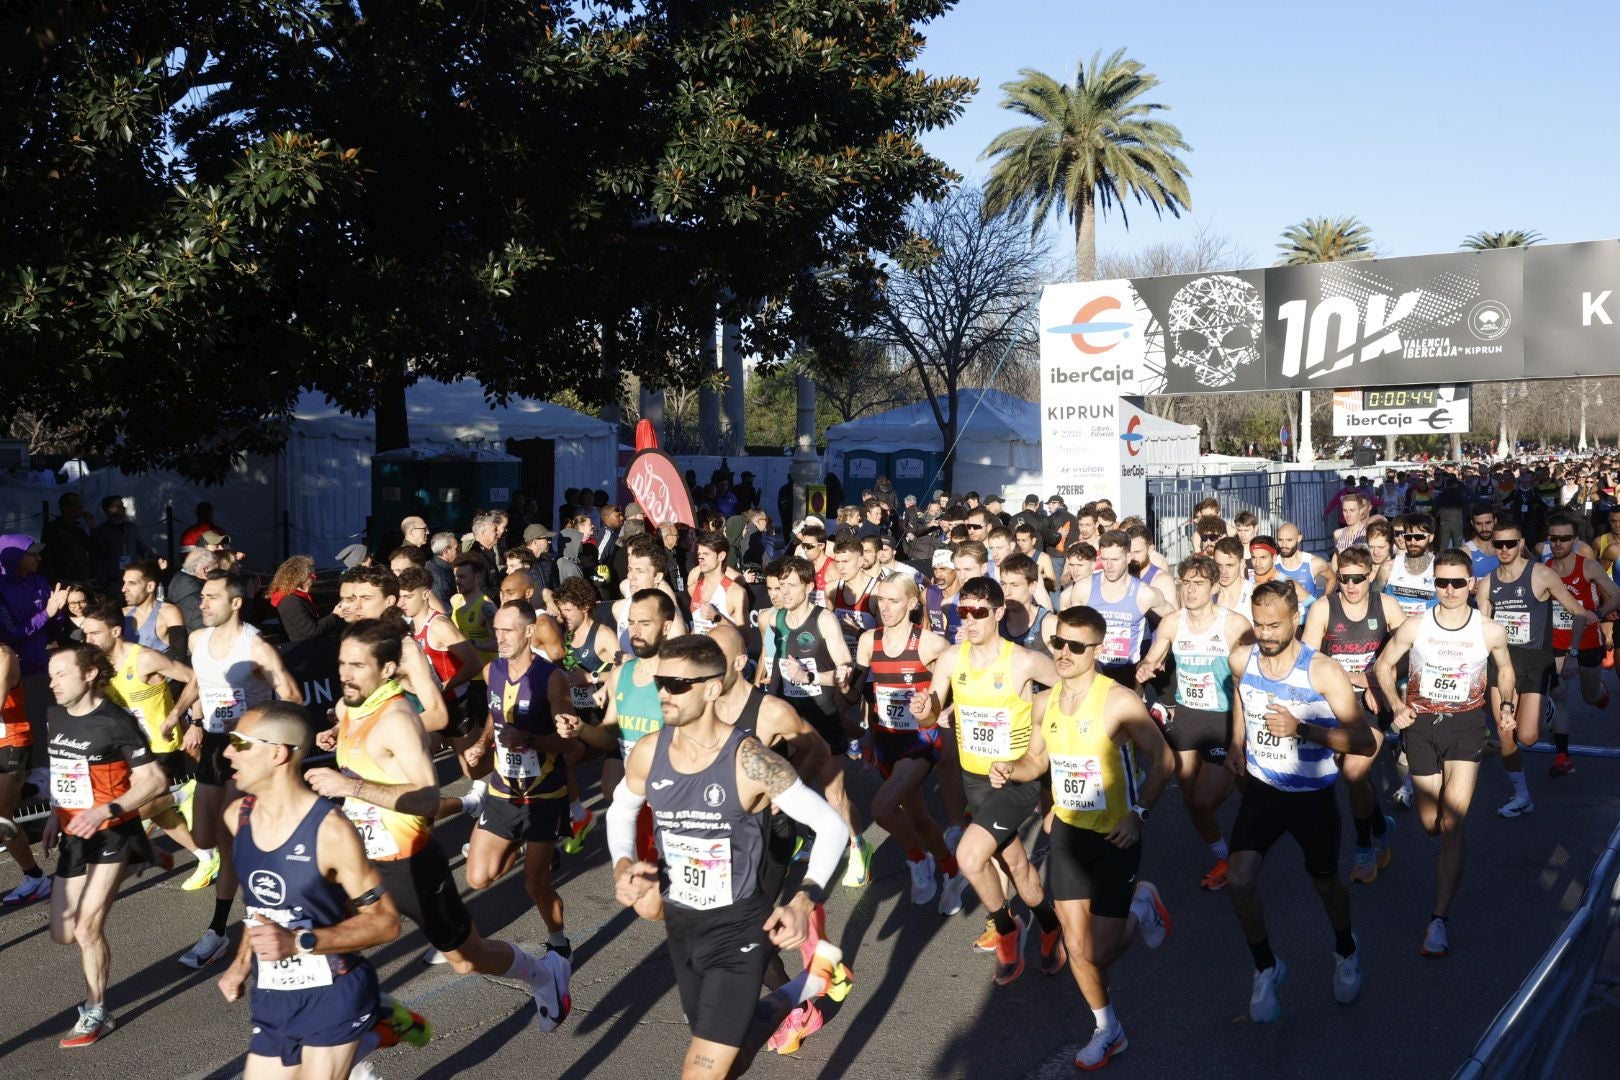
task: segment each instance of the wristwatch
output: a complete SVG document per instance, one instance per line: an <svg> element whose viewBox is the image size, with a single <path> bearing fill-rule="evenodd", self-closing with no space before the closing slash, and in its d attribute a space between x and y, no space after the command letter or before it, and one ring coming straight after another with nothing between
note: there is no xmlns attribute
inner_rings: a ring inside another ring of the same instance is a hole
<svg viewBox="0 0 1620 1080"><path fill-rule="evenodd" d="M123 808L115 801L106 804L109 818L115 818L123 816L124 812Z"/></svg>
<svg viewBox="0 0 1620 1080"><path fill-rule="evenodd" d="M1132 804L1130 808L1132 812L1142 821L1146 821L1150 814L1150 809L1136 804Z"/></svg>
<svg viewBox="0 0 1620 1080"><path fill-rule="evenodd" d="M314 952L317 945L316 937L313 929L304 929L297 933L295 939L296 952L300 955L308 955Z"/></svg>

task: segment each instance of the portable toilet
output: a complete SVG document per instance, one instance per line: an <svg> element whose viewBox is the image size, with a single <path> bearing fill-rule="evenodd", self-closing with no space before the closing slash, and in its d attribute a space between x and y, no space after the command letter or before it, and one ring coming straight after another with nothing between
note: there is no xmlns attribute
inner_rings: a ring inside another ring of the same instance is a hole
<svg viewBox="0 0 1620 1080"><path fill-rule="evenodd" d="M926 505L931 495L931 483L939 473L942 455L939 451L923 449L905 449L891 453L889 477L902 501L906 495L915 495L920 505Z"/></svg>
<svg viewBox="0 0 1620 1080"><path fill-rule="evenodd" d="M873 487L879 475L887 475L889 455L869 450L853 450L845 453L843 474L844 494L845 502L857 503L861 491Z"/></svg>

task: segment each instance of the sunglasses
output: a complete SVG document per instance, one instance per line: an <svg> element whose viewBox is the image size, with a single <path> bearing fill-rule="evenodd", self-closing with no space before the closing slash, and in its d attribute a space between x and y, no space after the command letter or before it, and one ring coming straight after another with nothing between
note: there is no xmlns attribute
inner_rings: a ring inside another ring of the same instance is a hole
<svg viewBox="0 0 1620 1080"><path fill-rule="evenodd" d="M1070 652L1082 655L1091 649L1100 646L1101 642L1082 642L1057 636L1051 636L1046 640L1053 653L1064 652Z"/></svg>
<svg viewBox="0 0 1620 1080"><path fill-rule="evenodd" d="M1547 538L1550 543L1566 543L1573 542L1575 538L1574 534L1561 534L1559 535L1549 534Z"/></svg>
<svg viewBox="0 0 1620 1080"><path fill-rule="evenodd" d="M1520 538L1502 540L1492 540L1492 546L1497 549L1509 549L1517 547L1522 542Z"/></svg>
<svg viewBox="0 0 1620 1080"><path fill-rule="evenodd" d="M957 609L960 617L979 620L991 618L994 610L988 606L966 605L958 605Z"/></svg>
<svg viewBox="0 0 1620 1080"><path fill-rule="evenodd" d="M1338 575L1338 582L1345 584L1357 585L1365 582L1369 579L1370 575L1366 573L1356 574L1344 574L1342 573Z"/></svg>
<svg viewBox="0 0 1620 1080"><path fill-rule="evenodd" d="M229 746L239 752L244 752L250 749L254 745L281 746L289 746L293 745L237 732L233 732L228 735Z"/></svg>
<svg viewBox="0 0 1620 1080"><path fill-rule="evenodd" d="M1440 578L1436 577L1434 581L1436 589L1466 589L1469 585L1469 578Z"/></svg>
<svg viewBox="0 0 1620 1080"><path fill-rule="evenodd" d="M970 523L966 523L966 528L970 530L982 530L988 528L988 524Z"/></svg>
<svg viewBox="0 0 1620 1080"><path fill-rule="evenodd" d="M653 680L657 690L675 696L683 695L698 684L724 677L720 673L690 677L659 675L654 675Z"/></svg>
<svg viewBox="0 0 1620 1080"><path fill-rule="evenodd" d="M1430 539L1431 534L1422 532L1409 532L1402 534L1403 539L1408 540L1425 540Z"/></svg>

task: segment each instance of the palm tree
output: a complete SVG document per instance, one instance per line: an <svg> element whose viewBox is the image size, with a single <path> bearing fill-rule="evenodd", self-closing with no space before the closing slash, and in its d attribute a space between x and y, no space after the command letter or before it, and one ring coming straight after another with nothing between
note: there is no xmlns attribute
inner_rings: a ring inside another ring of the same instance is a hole
<svg viewBox="0 0 1620 1080"><path fill-rule="evenodd" d="M1336 218L1318 217L1309 218L1286 229L1278 246L1282 253L1281 264L1290 266L1314 263L1363 260L1373 257L1372 236L1367 226L1354 216ZM1299 416L1295 429L1297 458L1305 462L1314 458L1311 423L1313 403L1311 390L1300 392Z"/></svg>
<svg viewBox="0 0 1620 1080"><path fill-rule="evenodd" d="M1282 253L1280 264L1289 266L1313 263L1362 260L1374 257L1370 229L1355 216L1337 218L1317 217L1307 219L1286 229L1278 246Z"/></svg>
<svg viewBox="0 0 1620 1080"><path fill-rule="evenodd" d="M1002 107L1021 113L1037 123L1004 131L989 144L980 159L996 158L986 188L985 215L1007 214L1017 221L1030 214L1034 231L1038 232L1054 208L1072 221L1076 238L1076 273L1082 281L1096 278L1096 212L1116 205L1127 228L1126 197L1149 204L1161 218L1166 211L1177 217L1191 205L1186 183L1187 167L1176 152L1189 150L1177 127L1153 117L1167 106L1139 99L1160 82L1138 62L1125 57L1123 48L1102 61L1099 51L1070 86L1036 70L1022 69L1018 80L1002 84Z"/></svg>
<svg viewBox="0 0 1620 1080"><path fill-rule="evenodd" d="M1514 229L1497 232L1481 231L1467 237L1462 243L1463 248L1477 251L1506 248L1527 247L1544 240L1541 234L1533 230L1521 230Z"/></svg>

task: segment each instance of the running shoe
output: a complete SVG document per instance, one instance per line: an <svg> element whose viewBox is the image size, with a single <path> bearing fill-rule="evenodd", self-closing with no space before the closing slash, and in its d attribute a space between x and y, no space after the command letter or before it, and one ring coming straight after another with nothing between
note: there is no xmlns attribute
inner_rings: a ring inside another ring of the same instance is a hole
<svg viewBox="0 0 1620 1080"><path fill-rule="evenodd" d="M1015 917L1015 929L1009 933L998 935L996 947L997 965L993 981L998 986L1007 986L1018 978L1024 970L1024 948L1029 926L1024 920Z"/></svg>
<svg viewBox="0 0 1620 1080"><path fill-rule="evenodd" d="M1249 1014L1252 1021L1258 1023L1272 1023L1280 1017L1281 1010L1278 998L1278 992L1285 982L1287 974L1286 965L1279 957L1271 968L1254 973Z"/></svg>
<svg viewBox="0 0 1620 1080"><path fill-rule="evenodd" d="M36 877L25 876L20 884L0 899L0 903L7 907L25 904L49 898L52 892L52 877L43 873Z"/></svg>
<svg viewBox="0 0 1620 1080"><path fill-rule="evenodd" d="M1042 932L1040 938L1040 953L1041 957L1040 968L1043 975L1051 976L1063 971L1067 966L1067 955L1061 928L1048 932Z"/></svg>
<svg viewBox="0 0 1620 1080"><path fill-rule="evenodd" d="M59 1041L59 1048L78 1048L90 1046L114 1030L115 1023L111 1015L101 1006L91 1009L85 1003L78 1006L79 1018L73 1029Z"/></svg>
<svg viewBox="0 0 1620 1080"><path fill-rule="evenodd" d="M944 833L944 843L950 853L954 856L960 839L964 831L964 827L959 825L952 825L947 828Z"/></svg>
<svg viewBox="0 0 1620 1080"><path fill-rule="evenodd" d="M221 870L221 857L217 848L207 859L199 859L193 872L180 886L182 891L199 891L212 885Z"/></svg>
<svg viewBox="0 0 1620 1080"><path fill-rule="evenodd" d="M1444 920L1435 917L1429 922L1420 950L1421 955L1432 958L1444 958L1449 955L1449 945L1447 935L1447 926Z"/></svg>
<svg viewBox="0 0 1620 1080"><path fill-rule="evenodd" d="M548 942L547 947L548 952L555 953L571 963L572 961L572 947L571 942L566 939L559 945L553 945Z"/></svg>
<svg viewBox="0 0 1620 1080"><path fill-rule="evenodd" d="M1229 869L1228 859L1222 858L1217 860L1213 867L1204 875L1200 882L1201 888L1210 891L1219 891L1225 888Z"/></svg>
<svg viewBox="0 0 1620 1080"><path fill-rule="evenodd" d="M1351 1004L1359 995L1363 982L1363 976L1359 946L1349 957L1335 955L1335 970L1333 978L1334 997L1339 1004Z"/></svg>
<svg viewBox="0 0 1620 1080"><path fill-rule="evenodd" d="M385 996L382 1001L383 1008L373 1029L379 1040L379 1048L385 1049L403 1043L415 1048L425 1047L431 1040L432 1034L431 1024L425 1018L409 1009L402 1003Z"/></svg>
<svg viewBox="0 0 1620 1080"><path fill-rule="evenodd" d="M842 883L845 887L858 888L868 885L872 880L870 867L873 849L863 838L859 838L848 848L848 860Z"/></svg>
<svg viewBox="0 0 1620 1080"><path fill-rule="evenodd" d="M1077 1054L1074 1060L1074 1065L1081 1070L1090 1071L1100 1069L1108 1064L1112 1057L1128 1048L1128 1043L1121 1026L1117 1025L1111 1030L1105 1031L1099 1028L1088 1043Z"/></svg>
<svg viewBox="0 0 1620 1080"><path fill-rule="evenodd" d="M924 859L917 861L908 861L908 867L911 877L911 888L910 893L912 905L921 906L929 904L935 897L938 887L935 875L937 863L931 854L925 854Z"/></svg>
<svg viewBox="0 0 1620 1080"><path fill-rule="evenodd" d="M584 819L572 822L572 835L563 841L561 846L564 852L571 854L577 854L582 848L585 841L597 822L597 815L587 808Z"/></svg>
<svg viewBox="0 0 1620 1080"><path fill-rule="evenodd" d="M1560 752L1555 754L1553 763L1549 770L1549 777L1557 778L1569 775L1575 772L1575 766L1570 754Z"/></svg>
<svg viewBox="0 0 1620 1080"><path fill-rule="evenodd" d="M1155 886L1149 881L1139 881L1136 885L1131 904L1131 911L1137 915L1139 928L1143 942L1149 949L1158 949L1170 934L1172 926L1170 917Z"/></svg>
<svg viewBox="0 0 1620 1080"><path fill-rule="evenodd" d="M1382 870L1388 867L1392 858L1392 840L1394 825L1394 818L1389 815L1384 815L1385 831L1381 834L1375 834L1373 838L1373 847L1377 869Z"/></svg>
<svg viewBox="0 0 1620 1080"><path fill-rule="evenodd" d="M1613 649L1609 649L1604 651L1602 659L1602 668L1606 670L1613 670L1615 663L1615 655Z"/></svg>
<svg viewBox="0 0 1620 1080"><path fill-rule="evenodd" d="M847 997L854 974L843 964L841 949L825 939L817 941L808 958L806 974L806 999L824 995L830 996L841 981L844 985L835 1001L840 1001Z"/></svg>
<svg viewBox="0 0 1620 1080"><path fill-rule="evenodd" d="M1376 881L1378 874L1377 858L1373 846L1364 847L1357 845L1352 869L1349 878L1352 883L1370 884Z"/></svg>
<svg viewBox="0 0 1620 1080"><path fill-rule="evenodd" d="M194 797L196 786L196 778L190 778L173 793L176 807L182 815L183 820L188 830L193 828L193 818L195 806Z"/></svg>
<svg viewBox="0 0 1620 1080"><path fill-rule="evenodd" d="M427 965L434 966L445 965L448 961L447 957L438 949L431 947L421 955L421 962Z"/></svg>
<svg viewBox="0 0 1620 1080"><path fill-rule="evenodd" d="M1515 818L1533 813L1534 805L1529 798L1516 795L1497 810L1499 816L1506 818Z"/></svg>
<svg viewBox="0 0 1620 1080"><path fill-rule="evenodd" d="M835 967L825 995L832 1001L836 1003L844 1001L849 995L853 988L853 972L841 960Z"/></svg>
<svg viewBox="0 0 1620 1080"><path fill-rule="evenodd" d="M1404 784L1392 794L1392 800L1396 806L1405 809L1411 808L1413 801L1413 790L1409 782Z"/></svg>
<svg viewBox="0 0 1620 1080"><path fill-rule="evenodd" d="M18 831L15 821L8 817L0 816L0 844L8 844Z"/></svg>
<svg viewBox="0 0 1620 1080"><path fill-rule="evenodd" d="M179 958L179 962L184 966L195 969L201 969L218 960L230 950L230 941L228 936L216 932L210 927L194 946Z"/></svg>
<svg viewBox="0 0 1620 1080"><path fill-rule="evenodd" d="M794 1054L801 1046L804 1039L820 1030L824 1022L821 1012L813 1002L806 1002L789 1013L767 1044L767 1049L782 1055Z"/></svg>
<svg viewBox="0 0 1620 1080"><path fill-rule="evenodd" d="M944 876L941 887L938 910L941 915L952 916L962 911L964 905L963 896L968 886L968 882L964 874L959 869L956 874Z"/></svg>
<svg viewBox="0 0 1620 1080"><path fill-rule="evenodd" d="M536 962L546 970L549 975L543 985L532 985L531 989L537 1008L537 1025L543 1033L553 1031L566 1020L571 1010L571 997L569 990L571 975L571 964L553 951L541 955Z"/></svg>
<svg viewBox="0 0 1620 1080"><path fill-rule="evenodd" d="M166 873L172 871L175 865L173 854L163 850L153 850L154 861L147 864L145 869L140 872L143 874L153 869L160 869Z"/></svg>
<svg viewBox="0 0 1620 1080"><path fill-rule="evenodd" d="M487 788L486 781L478 780L473 782L468 792L460 798L464 814L475 817L481 814Z"/></svg>
<svg viewBox="0 0 1620 1080"><path fill-rule="evenodd" d="M997 944L1000 935L996 929L993 918L987 917L985 921L985 930L973 943L971 947L976 952L989 954L996 952Z"/></svg>
<svg viewBox="0 0 1620 1080"><path fill-rule="evenodd" d="M347 1080L385 1080L368 1061L363 1060L356 1063L350 1070Z"/></svg>
<svg viewBox="0 0 1620 1080"><path fill-rule="evenodd" d="M813 833L808 836L802 833L795 837L795 847L790 861L797 863L804 863L808 862Z"/></svg>

